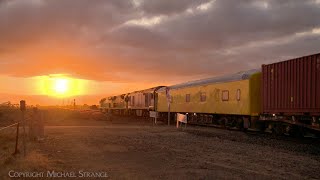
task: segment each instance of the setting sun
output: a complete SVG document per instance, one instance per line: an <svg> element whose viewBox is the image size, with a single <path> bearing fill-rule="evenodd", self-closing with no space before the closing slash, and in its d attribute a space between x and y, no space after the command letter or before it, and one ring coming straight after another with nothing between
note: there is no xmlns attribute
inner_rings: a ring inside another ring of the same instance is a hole
<svg viewBox="0 0 320 180"><path fill-rule="evenodd" d="M69 85L69 81L66 79L62 79L58 78L60 79L55 79L54 85L54 89L57 93L62 94L66 93L68 91Z"/></svg>
<svg viewBox="0 0 320 180"><path fill-rule="evenodd" d="M62 75L52 75L48 77L50 78L45 78L45 82L44 87L47 95L51 96L60 97L65 97L72 96L76 94L78 89L74 79L66 77Z"/></svg>

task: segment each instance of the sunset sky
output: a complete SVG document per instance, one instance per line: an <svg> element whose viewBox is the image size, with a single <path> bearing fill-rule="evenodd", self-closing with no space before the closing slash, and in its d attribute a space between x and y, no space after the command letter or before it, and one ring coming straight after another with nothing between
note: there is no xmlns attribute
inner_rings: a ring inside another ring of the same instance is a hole
<svg viewBox="0 0 320 180"><path fill-rule="evenodd" d="M320 52L320 0L177 0L0 0L0 102L9 101L15 103L23 97L30 104L60 104L70 102L72 98L76 98L79 104L97 104L100 98L110 95L114 95L159 85L169 85L181 82L246 70L260 67L261 65L286 59ZM57 82L67 83L69 90L59 88ZM63 91L65 95L57 95L58 91Z"/></svg>

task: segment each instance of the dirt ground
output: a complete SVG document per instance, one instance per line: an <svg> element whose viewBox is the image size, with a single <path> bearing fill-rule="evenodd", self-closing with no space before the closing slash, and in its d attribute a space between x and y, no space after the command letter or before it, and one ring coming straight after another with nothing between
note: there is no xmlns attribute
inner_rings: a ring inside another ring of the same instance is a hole
<svg viewBox="0 0 320 180"><path fill-rule="evenodd" d="M154 126L149 122L140 120L113 118L112 122L88 118L80 118L69 114L47 119L45 130L46 139L37 142L28 142L28 156L24 158L20 155L16 157L7 157L1 161L0 179L9 179L9 171L19 172L24 171L30 172L34 171L41 172L53 171L60 172L74 172L79 177L79 171L92 172L106 172L108 179L320 179L320 140L308 139L299 140L286 137L275 138L269 135L200 127L190 127L177 129L173 126L160 125Z"/></svg>

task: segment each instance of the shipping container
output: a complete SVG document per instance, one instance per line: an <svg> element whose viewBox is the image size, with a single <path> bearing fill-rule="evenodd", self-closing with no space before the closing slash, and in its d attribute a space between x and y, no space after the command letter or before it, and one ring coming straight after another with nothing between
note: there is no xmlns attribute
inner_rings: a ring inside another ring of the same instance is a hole
<svg viewBox="0 0 320 180"><path fill-rule="evenodd" d="M302 115L320 115L320 54L314 54L289 60L266 65L262 65L262 81L261 85L262 101L262 112L266 114Z"/></svg>

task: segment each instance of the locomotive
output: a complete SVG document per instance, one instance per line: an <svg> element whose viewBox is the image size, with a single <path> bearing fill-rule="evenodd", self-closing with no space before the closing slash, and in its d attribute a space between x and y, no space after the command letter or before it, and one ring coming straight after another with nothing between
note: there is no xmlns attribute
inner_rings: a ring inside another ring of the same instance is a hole
<svg viewBox="0 0 320 180"><path fill-rule="evenodd" d="M147 89L105 98L100 101L100 107L103 112L119 115L125 115L145 117L149 117L150 111L155 111L159 119L166 121L175 121L174 117L178 113L185 114L190 124L217 126L246 130L248 129L265 131L267 129L274 133L279 134L303 135L307 132L312 132L318 134L320 131L320 54L315 54L265 65L262 65L261 69L255 69L217 77L187 82L170 86L159 86Z"/></svg>

